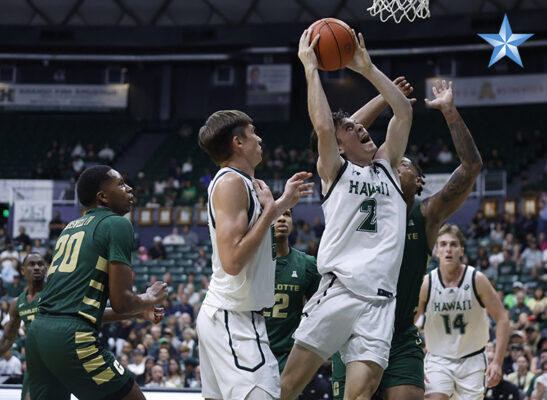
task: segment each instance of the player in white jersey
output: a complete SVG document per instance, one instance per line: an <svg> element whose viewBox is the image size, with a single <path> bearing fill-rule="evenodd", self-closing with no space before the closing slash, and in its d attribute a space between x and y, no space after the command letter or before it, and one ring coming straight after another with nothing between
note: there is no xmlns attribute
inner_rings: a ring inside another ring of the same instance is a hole
<svg viewBox="0 0 547 400"><path fill-rule="evenodd" d="M490 282L483 274L472 267L461 264L461 257L464 253L464 236L456 225L446 224L441 227L436 243L435 252L440 261L440 267L430 272L425 278L421 288L418 315L425 313L425 341L428 352L425 359L426 388L425 399L447 400L454 395L461 399L483 399L487 387L496 386L502 377L502 364L509 335L509 320L499 297ZM496 348L494 358L488 367L485 355L485 346L489 338L488 329L489 325L486 310L496 322Z"/></svg>
<svg viewBox="0 0 547 400"><path fill-rule="evenodd" d="M387 365L394 321L396 286L404 245L406 206L401 190L397 171L406 147L412 119L411 103L398 88L371 62L361 34L355 38L355 54L348 67L368 79L377 89L395 113L388 126L385 143L378 149L363 126L353 117L337 114L332 114L320 81L314 50L319 34L310 45L310 33L307 29L300 38L299 57L304 65L308 87L308 110L318 141L318 154L317 168L321 181L326 225L318 252L318 270L324 275L318 290L306 305L301 323L295 334L295 341L281 378L282 399L294 399L309 381L324 360L339 350L347 367L346 399L370 399L378 386L383 370Z"/></svg>
<svg viewBox="0 0 547 400"><path fill-rule="evenodd" d="M216 111L209 117L199 133L199 144L221 168L209 186L208 210L209 214L209 226L213 250L212 260L213 272L210 285L197 319L203 396L208 399L232 399L259 400L278 398L280 394L278 365L269 347L264 318L261 312L263 308L272 306L274 301L275 247L272 222L285 210L295 205L300 197L311 194L312 183L304 183L312 174L305 172L298 173L288 180L283 195L275 202L265 182L253 178L255 168L261 161L261 138L256 134L252 119L240 110Z"/></svg>

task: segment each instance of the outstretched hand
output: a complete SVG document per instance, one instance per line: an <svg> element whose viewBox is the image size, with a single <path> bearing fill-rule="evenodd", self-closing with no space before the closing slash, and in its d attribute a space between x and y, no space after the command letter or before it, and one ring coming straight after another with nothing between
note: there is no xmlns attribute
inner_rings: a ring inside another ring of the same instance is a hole
<svg viewBox="0 0 547 400"><path fill-rule="evenodd" d="M284 192L278 201L279 211L281 213L295 205L301 197L310 195L314 192L311 188L314 186L314 182L305 183L305 180L311 178L312 174L308 172L298 172L291 177L286 183Z"/></svg>
<svg viewBox="0 0 547 400"><path fill-rule="evenodd" d="M435 98L434 100L424 99L425 103L429 106L433 108L441 110L448 107L453 107L454 105L452 86L451 80L448 84L445 80L441 81L437 80L434 87L432 89L433 94Z"/></svg>
<svg viewBox="0 0 547 400"><path fill-rule="evenodd" d="M367 73L371 69L373 65L369 54L365 46L364 39L362 33L359 33L357 38L355 31L352 29L354 39L355 49L353 59L348 63L347 67L352 70L358 73L363 74Z"/></svg>
<svg viewBox="0 0 547 400"><path fill-rule="evenodd" d="M146 289L145 295L148 296L152 303L160 303L167 298L168 294L168 288L166 283L161 281L156 281L151 286Z"/></svg>
<svg viewBox="0 0 547 400"><path fill-rule="evenodd" d="M503 376L501 365L500 366L497 362L493 361L493 362L489 364L485 373L485 375L487 378L487 387L490 388L498 385L501 380Z"/></svg>
<svg viewBox="0 0 547 400"><path fill-rule="evenodd" d="M300 59L305 69L315 69L318 67L318 63L316 55L314 49L319 39L320 35L318 33L310 44L310 39L312 31L308 29L306 29L301 36L299 44L298 56Z"/></svg>
<svg viewBox="0 0 547 400"><path fill-rule="evenodd" d="M398 89L408 98L412 93L414 89L408 81L407 81L405 76L398 76L393 82ZM416 98L409 98L410 103L413 104L418 100Z"/></svg>
<svg viewBox="0 0 547 400"><path fill-rule="evenodd" d="M252 183L255 191L257 195L259 202L264 210L270 204L274 205L273 204L274 200L271 192L269 188L265 182L259 179L253 179Z"/></svg>

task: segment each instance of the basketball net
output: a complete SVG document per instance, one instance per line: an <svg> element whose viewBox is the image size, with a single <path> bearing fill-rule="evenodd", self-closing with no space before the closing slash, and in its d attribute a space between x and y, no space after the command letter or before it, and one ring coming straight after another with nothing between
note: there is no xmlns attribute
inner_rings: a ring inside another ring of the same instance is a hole
<svg viewBox="0 0 547 400"><path fill-rule="evenodd" d="M373 16L380 15L381 22L385 22L391 18L397 23L400 23L405 16L411 23L417 17L424 19L430 17L429 6L429 0L373 0L373 5L366 10Z"/></svg>

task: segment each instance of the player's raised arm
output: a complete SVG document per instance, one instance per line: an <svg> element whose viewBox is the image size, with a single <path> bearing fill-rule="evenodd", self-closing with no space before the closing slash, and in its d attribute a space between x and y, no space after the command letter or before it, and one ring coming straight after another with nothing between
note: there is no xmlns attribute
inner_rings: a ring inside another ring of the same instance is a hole
<svg viewBox="0 0 547 400"><path fill-rule="evenodd" d="M478 296L480 300L496 323L496 345L494 359L488 366L486 373L488 379L487 386L492 387L497 385L503 377L502 368L503 361L509 338L510 328L509 319L506 311L498 295L490 282L485 275L477 271L474 278Z"/></svg>
<svg viewBox="0 0 547 400"><path fill-rule="evenodd" d="M422 212L427 222L426 230L428 234L430 249L434 244L435 238L440 225L457 210L461 207L467 198L482 168L483 164L479 151L466 125L454 104L452 86L452 82L443 81L437 81L433 88L434 100L424 99L427 105L441 111L448 125L456 151L460 160L460 164L452 174L448 181L440 191L422 202Z"/></svg>
<svg viewBox="0 0 547 400"><path fill-rule="evenodd" d="M352 115L351 119L361 123L367 130L372 124L386 108L388 104L382 95L379 94L363 106ZM398 76L393 82L406 97L408 98L414 89L404 76ZM409 100L412 104L416 102L416 98L410 98Z"/></svg>
<svg viewBox="0 0 547 400"><path fill-rule="evenodd" d="M300 39L298 55L304 67L307 84L308 112L315 131L318 136L318 149L319 157L317 163L318 173L320 177L328 187L335 180L338 173L343 164L335 134L335 128L330 108L319 77L317 60L314 49L319 39L319 33L310 44L311 30L305 30Z"/></svg>
<svg viewBox="0 0 547 400"><path fill-rule="evenodd" d="M0 339L0 358L8 350L10 349L16 339L17 333L21 323L21 319L19 314L17 310L17 298L12 301L10 306L9 311L10 318L4 327L4 331L3 335Z"/></svg>
<svg viewBox="0 0 547 400"><path fill-rule="evenodd" d="M429 290L430 284L429 279L429 275L426 275L423 280L419 295L419 299L418 308L417 312L415 316L415 323L416 323L420 317L424 314L427 303L429 299Z"/></svg>
<svg viewBox="0 0 547 400"><path fill-rule="evenodd" d="M348 65L349 68L361 74L371 82L391 107L394 114L389 123L384 144L377 151L375 158L385 159L389 161L393 169L397 169L406 148L412 120L412 110L410 102L392 82L372 63L369 55L365 47L363 36L359 32L359 40L355 36L356 48L353 59Z"/></svg>

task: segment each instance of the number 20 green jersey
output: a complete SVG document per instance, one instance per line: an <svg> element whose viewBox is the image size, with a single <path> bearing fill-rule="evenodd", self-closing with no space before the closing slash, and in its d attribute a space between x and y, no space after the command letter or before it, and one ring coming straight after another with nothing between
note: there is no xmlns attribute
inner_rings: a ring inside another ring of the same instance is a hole
<svg viewBox="0 0 547 400"><path fill-rule="evenodd" d="M317 289L321 276L317 271L316 261L313 257L291 247L288 255L277 259L275 274L275 303L273 307L265 310L263 314L266 318L266 324L271 351L277 356L285 353L289 353L294 342L292 336L300 322L302 311L306 298L310 298Z"/></svg>
<svg viewBox="0 0 547 400"><path fill-rule="evenodd" d="M95 208L87 211L85 215L69 223L58 238L50 267L47 276L47 283L40 295L39 306L40 313L68 315L78 316L89 321L96 327L100 327L103 314L109 296L108 273L109 262L116 261L131 265L130 261L134 238L132 224L125 218L120 216L105 208Z"/></svg>

